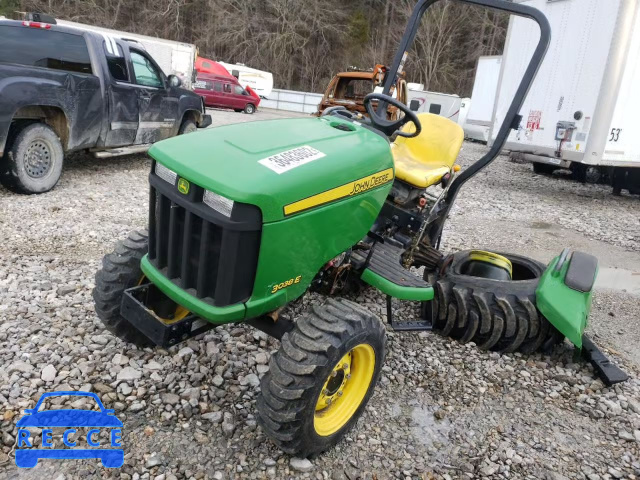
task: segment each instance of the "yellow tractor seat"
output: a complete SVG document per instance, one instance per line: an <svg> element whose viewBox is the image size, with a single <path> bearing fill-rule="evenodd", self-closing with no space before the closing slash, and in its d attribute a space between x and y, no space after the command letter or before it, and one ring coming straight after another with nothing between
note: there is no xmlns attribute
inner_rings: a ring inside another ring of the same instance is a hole
<svg viewBox="0 0 640 480"><path fill-rule="evenodd" d="M419 188L426 188L432 185L439 183L443 176L451 170L458 156L464 137L463 129L456 123L444 117L428 113L417 114L422 126L422 131L418 136L413 138L397 137L391 147L395 165L395 177ZM403 133L415 131L414 123L408 123L402 129Z"/></svg>

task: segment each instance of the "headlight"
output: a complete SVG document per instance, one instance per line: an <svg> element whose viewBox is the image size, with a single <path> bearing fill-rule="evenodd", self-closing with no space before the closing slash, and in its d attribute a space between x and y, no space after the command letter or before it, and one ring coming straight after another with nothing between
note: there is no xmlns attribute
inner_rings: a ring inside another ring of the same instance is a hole
<svg viewBox="0 0 640 480"><path fill-rule="evenodd" d="M160 164L156 162L155 169L155 174L170 184L174 185L177 177L177 173Z"/></svg>
<svg viewBox="0 0 640 480"><path fill-rule="evenodd" d="M232 210L234 205L234 201L217 194L208 190L205 190L203 198L203 203L207 205L211 208L226 216L230 218Z"/></svg>

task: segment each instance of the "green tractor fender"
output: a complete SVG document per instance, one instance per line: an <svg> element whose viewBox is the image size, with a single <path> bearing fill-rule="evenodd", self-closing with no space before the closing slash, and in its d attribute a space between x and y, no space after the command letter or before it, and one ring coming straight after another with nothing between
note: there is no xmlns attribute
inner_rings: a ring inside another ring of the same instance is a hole
<svg viewBox="0 0 640 480"><path fill-rule="evenodd" d="M576 347L581 349L583 345L583 336L587 323L592 301L592 292L598 269L598 261L594 256L581 252L572 252L567 248L558 256L553 259L543 274L536 290L536 299L537 307L553 326L572 342Z"/></svg>

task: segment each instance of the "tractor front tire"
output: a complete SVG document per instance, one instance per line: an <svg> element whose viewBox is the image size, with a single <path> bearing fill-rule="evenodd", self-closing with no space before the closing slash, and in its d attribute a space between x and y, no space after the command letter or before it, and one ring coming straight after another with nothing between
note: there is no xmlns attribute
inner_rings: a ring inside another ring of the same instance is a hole
<svg viewBox="0 0 640 480"><path fill-rule="evenodd" d="M148 250L148 234L146 230L132 231L125 240L118 242L113 252L104 256L102 262L102 269L97 272L93 294L96 313L109 331L124 341L140 347L152 346L152 342L133 325L120 314L120 307L125 289L138 285L144 276L139 263Z"/></svg>
<svg viewBox="0 0 640 480"><path fill-rule="evenodd" d="M263 377L257 407L261 427L280 449L287 453L303 457L316 455L335 445L354 424L362 413L379 379L384 359L386 336L384 327L379 319L355 303L342 299L329 299L324 305L315 307L296 322L295 327L283 336L280 349L271 357L269 372Z"/></svg>
<svg viewBox="0 0 640 480"><path fill-rule="evenodd" d="M498 280L467 275L463 274L465 263L469 261L470 250L454 253L451 263L443 275L438 276L435 286L435 296L433 301L434 315L434 331L444 336L449 336L463 343L474 341L480 349L507 352L520 352L529 354L541 349L547 349L560 341L564 338L537 309L535 293L540 277L546 268L544 264L523 256L500 253L511 261L513 268L513 280Z"/></svg>

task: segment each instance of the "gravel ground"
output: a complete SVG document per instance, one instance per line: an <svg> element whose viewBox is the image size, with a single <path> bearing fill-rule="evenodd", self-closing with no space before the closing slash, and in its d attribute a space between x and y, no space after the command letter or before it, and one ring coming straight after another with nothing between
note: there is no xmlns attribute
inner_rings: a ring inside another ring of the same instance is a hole
<svg viewBox="0 0 640 480"><path fill-rule="evenodd" d="M544 355L523 356L488 353L427 333L413 334L388 332L388 353L380 385L355 429L335 449L311 461L292 458L275 449L256 425L255 406L259 379L267 370L269 357L278 343L255 330L241 326L223 327L171 349L138 350L104 332L94 312L90 293L100 260L126 232L146 224L148 158L137 156L101 161L80 154L69 160L58 188L49 193L31 197L15 195L0 189L0 364L0 419L1 425L0 478L66 478L97 477L129 479L316 478L320 479L449 478L611 479L640 477L640 353L640 306L632 284L606 282L595 293L590 329L597 342L632 375L631 381L608 389L594 377L591 367L575 359L571 348L565 344ZM632 280L640 273L638 197L612 197L608 187L577 184L564 178L533 175L530 166L502 158L463 187L444 236L445 249L453 250L478 246L525 253L547 262L566 245L597 254L608 279L624 273ZM42 461L34 470L18 470L13 463L15 421L44 391L77 389L97 391L108 408L114 408L124 425L125 466L116 470L103 469L97 461ZM252 116L214 110L214 125L282 116L276 112L261 111ZM384 319L383 298L368 289L355 298ZM485 147L466 143L460 160L464 167L485 151ZM394 306L399 317L409 319L416 314L414 304L399 302ZM291 316L322 298L310 294L289 308Z"/></svg>

